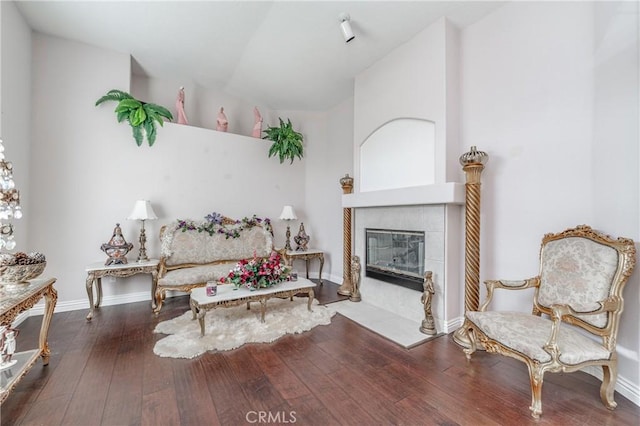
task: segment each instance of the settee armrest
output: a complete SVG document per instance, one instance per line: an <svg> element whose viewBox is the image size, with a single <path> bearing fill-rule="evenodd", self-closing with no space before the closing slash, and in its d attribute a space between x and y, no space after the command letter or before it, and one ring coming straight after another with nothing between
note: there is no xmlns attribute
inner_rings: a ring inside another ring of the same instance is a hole
<svg viewBox="0 0 640 426"><path fill-rule="evenodd" d="M493 297L493 293L495 289L520 290L530 288L538 287L540 282L539 276L521 280L488 280L484 281L487 291L487 297L483 304L479 307L479 311L485 311L489 305Z"/></svg>

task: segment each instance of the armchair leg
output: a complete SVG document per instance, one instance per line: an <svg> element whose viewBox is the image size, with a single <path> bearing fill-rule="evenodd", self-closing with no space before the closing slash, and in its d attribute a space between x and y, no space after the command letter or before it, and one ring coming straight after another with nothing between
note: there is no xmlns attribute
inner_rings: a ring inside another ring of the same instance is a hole
<svg viewBox="0 0 640 426"><path fill-rule="evenodd" d="M528 368L530 377L530 381L532 397L532 400L530 408L532 416L537 419L539 418L542 413L542 403L541 399L542 395L542 388L544 371L541 368L529 363L527 363Z"/></svg>
<svg viewBox="0 0 640 426"><path fill-rule="evenodd" d="M608 409L612 410L616 408L617 404L614 400L614 395L615 385L617 378L617 365L603 365L603 380L601 385L600 392L601 399L603 403Z"/></svg>

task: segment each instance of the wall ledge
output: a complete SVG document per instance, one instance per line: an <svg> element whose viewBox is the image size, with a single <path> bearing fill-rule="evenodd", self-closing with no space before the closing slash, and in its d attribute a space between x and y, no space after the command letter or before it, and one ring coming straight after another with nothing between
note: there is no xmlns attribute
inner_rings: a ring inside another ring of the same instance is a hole
<svg viewBox="0 0 640 426"><path fill-rule="evenodd" d="M464 184L455 182L448 182L443 184L436 184L385 190L355 193L342 195L342 208L349 208L376 207L387 206L421 205L442 204L455 204L462 205L465 201L465 189Z"/></svg>

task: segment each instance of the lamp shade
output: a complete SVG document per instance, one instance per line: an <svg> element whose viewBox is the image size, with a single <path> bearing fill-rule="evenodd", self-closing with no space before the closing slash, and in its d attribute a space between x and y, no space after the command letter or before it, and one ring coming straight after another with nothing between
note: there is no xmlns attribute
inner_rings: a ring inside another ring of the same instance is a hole
<svg viewBox="0 0 640 426"><path fill-rule="evenodd" d="M297 218L292 206L288 205L284 205L283 209L279 218L281 220L296 220Z"/></svg>
<svg viewBox="0 0 640 426"><path fill-rule="evenodd" d="M135 204L133 209L127 219L132 220L153 220L158 219L151 205L150 201L146 200L138 200Z"/></svg>

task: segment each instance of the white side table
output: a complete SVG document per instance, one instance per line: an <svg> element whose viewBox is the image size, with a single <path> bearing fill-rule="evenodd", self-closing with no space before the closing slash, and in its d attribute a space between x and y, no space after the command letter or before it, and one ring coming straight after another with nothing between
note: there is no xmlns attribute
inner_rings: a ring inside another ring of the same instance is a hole
<svg viewBox="0 0 640 426"><path fill-rule="evenodd" d="M133 262L126 264L121 264L105 266L104 262L96 262L91 264L86 267L87 274L86 287L90 305L90 311L86 318L89 322L92 318L94 309L99 308L102 300L102 277L108 276L121 277L127 277L139 274L150 274L152 278L151 294L152 308L155 308L155 292L157 285L158 268L159 260L155 259L151 259L143 262ZM97 299L94 306L93 289L95 284L97 295Z"/></svg>
<svg viewBox="0 0 640 426"><path fill-rule="evenodd" d="M309 260L318 258L320 262L319 275L319 284L322 285L323 284L322 275L322 271L324 263L324 252L321 250L313 249L309 249L305 251L286 251L286 259L285 261L287 265L292 266L292 262L297 259L300 260L305 260L306 274L306 278L309 279Z"/></svg>

